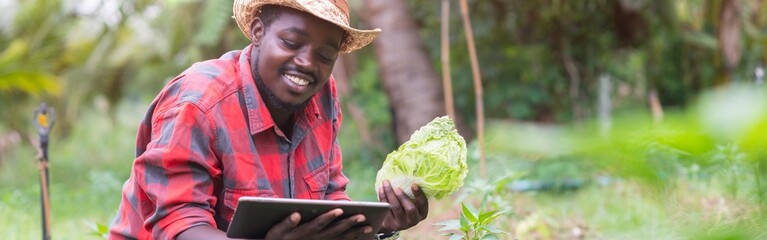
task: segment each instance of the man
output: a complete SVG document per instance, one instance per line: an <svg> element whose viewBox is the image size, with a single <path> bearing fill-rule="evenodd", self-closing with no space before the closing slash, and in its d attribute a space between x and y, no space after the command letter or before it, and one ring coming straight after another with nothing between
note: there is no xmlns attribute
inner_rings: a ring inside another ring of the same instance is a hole
<svg viewBox="0 0 767 240"><path fill-rule="evenodd" d="M196 63L170 82L152 103L139 129L137 140L137 154L130 178L124 184L122 202L109 232L111 239L226 239L225 233L239 198L245 196L339 200L350 200L344 191L348 180L342 173L342 160L337 138L341 117L334 81L330 74L339 53L346 53L368 45L381 30L360 30L349 27L348 5L345 0L234 0L234 15L239 27L252 43L243 50L230 52L217 59ZM363 215L357 215L331 223L343 211L334 209L304 224L298 224L302 216L296 212L271 228L266 239L354 239L373 230L369 226L352 227L365 219ZM424 194L414 185L415 199L411 200L401 191L386 184L379 191L379 198L393 206L380 231L385 235L414 226L428 215L428 202Z"/></svg>

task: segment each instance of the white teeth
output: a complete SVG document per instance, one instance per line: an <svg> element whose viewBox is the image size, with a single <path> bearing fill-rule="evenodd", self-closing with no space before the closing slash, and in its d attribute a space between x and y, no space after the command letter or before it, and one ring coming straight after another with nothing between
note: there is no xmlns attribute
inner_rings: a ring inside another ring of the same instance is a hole
<svg viewBox="0 0 767 240"><path fill-rule="evenodd" d="M309 81L305 79L300 78L295 76L287 75L285 75L290 81L298 85L303 86L308 85L309 83Z"/></svg>

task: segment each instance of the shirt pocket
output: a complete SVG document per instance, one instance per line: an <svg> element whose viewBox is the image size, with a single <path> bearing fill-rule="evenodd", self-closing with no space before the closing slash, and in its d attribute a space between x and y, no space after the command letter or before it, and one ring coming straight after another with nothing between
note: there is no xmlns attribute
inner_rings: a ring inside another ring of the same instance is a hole
<svg viewBox="0 0 767 240"><path fill-rule="evenodd" d="M277 197L272 190L252 189L239 189L225 188L224 204L223 208L221 212L221 216L228 222L230 222L232 218L240 197L249 196L258 197L262 197L275 198Z"/></svg>
<svg viewBox="0 0 767 240"><path fill-rule="evenodd" d="M308 187L310 193L311 199L324 199L328 187L329 181L329 168L328 164L325 164L304 176L304 179Z"/></svg>

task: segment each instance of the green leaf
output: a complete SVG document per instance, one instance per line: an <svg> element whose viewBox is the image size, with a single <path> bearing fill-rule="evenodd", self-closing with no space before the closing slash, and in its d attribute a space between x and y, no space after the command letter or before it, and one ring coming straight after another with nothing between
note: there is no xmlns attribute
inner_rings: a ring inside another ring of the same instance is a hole
<svg viewBox="0 0 767 240"><path fill-rule="evenodd" d="M498 240L499 238L497 236L490 234L486 235L485 235L480 238L482 240Z"/></svg>
<svg viewBox="0 0 767 240"><path fill-rule="evenodd" d="M450 240L461 240L465 239L464 236L465 235L459 234L454 234L456 235L452 235L449 239Z"/></svg>
<svg viewBox="0 0 767 240"><path fill-rule="evenodd" d="M716 37L711 34L704 32L698 31L693 32L686 32L682 33L682 39L687 43L708 49L713 50L718 48L718 41Z"/></svg>
<svg viewBox="0 0 767 240"><path fill-rule="evenodd" d="M460 225L459 220L455 219L449 219L451 220L440 221L442 222L435 223L432 225L443 226L456 225Z"/></svg>
<svg viewBox="0 0 767 240"><path fill-rule="evenodd" d="M480 205L479 210L485 209L486 203L487 205L488 200L492 193L493 192L487 191L485 191L482 198Z"/></svg>
<svg viewBox="0 0 767 240"><path fill-rule="evenodd" d="M479 229L494 234L505 234L506 232L495 227L491 226L483 226Z"/></svg>
<svg viewBox="0 0 767 240"><path fill-rule="evenodd" d="M486 212L481 214L478 219L478 222L483 225L486 223L493 221L495 219L505 212L505 210L493 210L495 211Z"/></svg>
<svg viewBox="0 0 767 240"><path fill-rule="evenodd" d="M461 226L460 220L456 219L451 219L453 220L449 220L443 221L435 224L433 225L444 226L437 231L447 231L458 230L462 227Z"/></svg>
<svg viewBox="0 0 767 240"><path fill-rule="evenodd" d="M202 25L199 31L194 38L194 41L204 46L213 46L217 44L221 38L223 30L225 29L229 20L229 17L232 13L232 1L227 1L222 3L215 1L204 1L205 5L202 15Z"/></svg>
<svg viewBox="0 0 767 240"><path fill-rule="evenodd" d="M512 181L516 179L519 179L522 175L523 174L516 173L512 173L506 175L500 179L497 180L494 184L494 190L496 193L503 192L508 184Z"/></svg>
<svg viewBox="0 0 767 240"><path fill-rule="evenodd" d="M465 232L469 232L471 230L473 223L463 214L461 214L459 220L460 218L460 221L461 231Z"/></svg>
<svg viewBox="0 0 767 240"><path fill-rule="evenodd" d="M42 94L55 94L59 91L60 87L55 76L42 72L36 72L16 71L9 74L0 76L0 92L17 90L33 96L38 96Z"/></svg>
<svg viewBox="0 0 767 240"><path fill-rule="evenodd" d="M24 40L17 39L11 42L9 46L0 53L0 66L6 65L18 60L20 58L27 53L29 46Z"/></svg>
<svg viewBox="0 0 767 240"><path fill-rule="evenodd" d="M108 226L103 224L93 222L89 221L84 222L91 230L88 235L103 237L102 238L106 239L107 238L108 230Z"/></svg>
<svg viewBox="0 0 767 240"><path fill-rule="evenodd" d="M471 222L477 222L477 214L475 213L478 212L469 205L464 204L466 203L462 203L462 216L464 216Z"/></svg>

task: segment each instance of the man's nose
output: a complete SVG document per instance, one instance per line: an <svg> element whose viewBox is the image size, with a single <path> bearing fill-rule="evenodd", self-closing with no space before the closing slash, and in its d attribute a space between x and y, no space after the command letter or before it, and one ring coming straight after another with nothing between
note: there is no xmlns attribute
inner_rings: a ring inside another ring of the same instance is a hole
<svg viewBox="0 0 767 240"><path fill-rule="evenodd" d="M294 63L298 66L304 71L314 71L315 61L318 60L314 58L313 55L310 50L306 49L304 50L299 52L293 59Z"/></svg>

